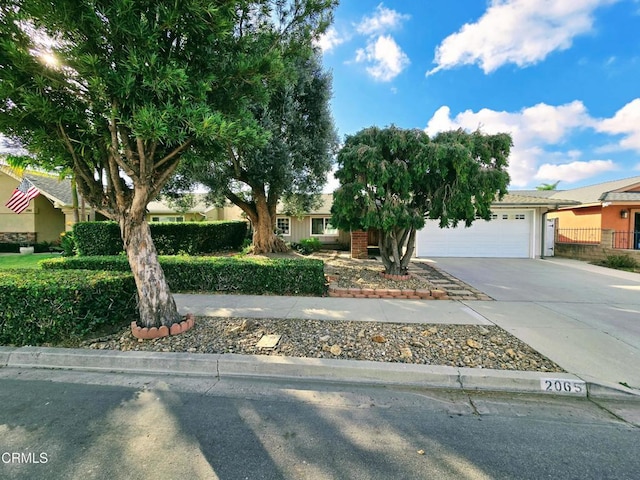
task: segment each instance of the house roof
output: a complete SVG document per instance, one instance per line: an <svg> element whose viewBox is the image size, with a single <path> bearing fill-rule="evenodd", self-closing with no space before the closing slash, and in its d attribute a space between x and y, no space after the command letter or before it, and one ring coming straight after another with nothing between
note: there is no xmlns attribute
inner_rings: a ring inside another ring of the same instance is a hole
<svg viewBox="0 0 640 480"><path fill-rule="evenodd" d="M558 208L564 206L578 205L579 202L562 198L553 198L544 191L513 191L508 193L500 200L494 202L494 206L518 206L539 207Z"/></svg>
<svg viewBox="0 0 640 480"><path fill-rule="evenodd" d="M606 182L574 189L559 191L555 191L551 198L562 198L576 201L585 204L598 204L605 200L610 201L614 200L613 196L606 199L611 193L626 193L624 190L640 186L640 176L637 176L624 179ZM637 197L629 200L636 200ZM618 199L623 200L620 196Z"/></svg>
<svg viewBox="0 0 640 480"><path fill-rule="evenodd" d="M4 173L18 181L25 178L31 182L40 192L43 195L52 201L57 206L68 206L73 205L71 181L65 178L60 178L54 175L30 170L26 170L22 173L6 165L1 165L0 170Z"/></svg>

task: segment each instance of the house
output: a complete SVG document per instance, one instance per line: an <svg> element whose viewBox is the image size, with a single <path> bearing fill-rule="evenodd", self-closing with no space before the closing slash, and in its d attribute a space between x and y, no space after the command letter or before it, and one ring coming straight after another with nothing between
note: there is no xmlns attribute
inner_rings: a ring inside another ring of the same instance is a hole
<svg viewBox="0 0 640 480"><path fill-rule="evenodd" d="M55 175L31 171L21 172L5 165L0 165L0 243L21 243L54 242L60 239L60 233L70 229L74 221L71 181L67 179L61 179ZM25 210L18 214L7 208L6 204L24 177L39 190L39 195L32 199ZM86 219L92 218L91 210L87 208L85 212Z"/></svg>
<svg viewBox="0 0 640 480"><path fill-rule="evenodd" d="M550 212L563 207L578 205L577 201L554 196L544 191L513 191L493 203L491 221L477 220L468 228L462 224L454 228L439 228L438 220L428 220L424 228L416 233L416 257L491 257L514 258L534 258L554 255L554 222L548 220Z"/></svg>
<svg viewBox="0 0 640 480"><path fill-rule="evenodd" d="M602 239L600 234L604 231L610 231L612 236L610 247L618 249L640 249L640 176L606 182L590 186L562 191L554 192L551 198L561 197L577 201L578 205L560 207L557 212L550 214L549 218L557 219L560 241L567 243L571 241L578 243L599 243Z"/></svg>
<svg viewBox="0 0 640 480"><path fill-rule="evenodd" d="M195 205L185 210L178 209L165 200L159 201L158 200L150 202L147 207L147 222L189 222L235 220L244 220L243 212L240 208L228 202L222 207L209 205L204 200L205 196L201 194L196 194L196 200Z"/></svg>
<svg viewBox="0 0 640 480"><path fill-rule="evenodd" d="M303 239L310 238L317 238L320 242L328 247L338 248L348 246L350 242L350 232L339 231L330 224L333 194L322 194L320 200L320 205L316 208L302 216L298 217L288 215L284 212L282 204L277 207L276 228L279 233L286 242L296 243Z"/></svg>

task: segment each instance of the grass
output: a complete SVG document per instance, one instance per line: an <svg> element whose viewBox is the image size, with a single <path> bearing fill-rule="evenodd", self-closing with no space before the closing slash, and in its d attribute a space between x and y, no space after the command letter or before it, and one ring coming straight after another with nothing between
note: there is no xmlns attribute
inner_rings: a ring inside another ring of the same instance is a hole
<svg viewBox="0 0 640 480"><path fill-rule="evenodd" d="M25 268L29 268L34 269L39 268L38 262L45 259L60 257L60 254L52 254L49 253L45 254L26 254L28 255L12 254L0 255L0 270L4 269Z"/></svg>

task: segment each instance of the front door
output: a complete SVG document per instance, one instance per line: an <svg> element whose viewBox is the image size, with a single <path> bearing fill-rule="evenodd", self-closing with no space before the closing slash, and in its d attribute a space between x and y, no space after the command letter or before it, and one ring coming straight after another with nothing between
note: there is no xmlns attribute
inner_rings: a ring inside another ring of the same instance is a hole
<svg viewBox="0 0 640 480"><path fill-rule="evenodd" d="M633 248L636 249L640 250L640 212L635 212L634 217L634 228L633 237L634 241L633 244Z"/></svg>

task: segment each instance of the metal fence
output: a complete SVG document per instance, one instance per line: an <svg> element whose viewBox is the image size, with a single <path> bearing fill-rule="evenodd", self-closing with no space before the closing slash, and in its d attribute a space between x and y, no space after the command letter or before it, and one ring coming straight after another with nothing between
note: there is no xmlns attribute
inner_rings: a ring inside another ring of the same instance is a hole
<svg viewBox="0 0 640 480"><path fill-rule="evenodd" d="M612 237L612 248L617 249L640 249L640 231L633 231L629 232L621 231L614 231Z"/></svg>
<svg viewBox="0 0 640 480"><path fill-rule="evenodd" d="M557 230L556 239L556 243L581 244L585 244L596 245L601 243L602 235L602 230L598 228L561 228Z"/></svg>
<svg viewBox="0 0 640 480"><path fill-rule="evenodd" d="M596 228L561 228L556 230L556 243L565 244L599 245L603 243L603 238L602 229ZM606 244L602 247L617 249L640 249L640 231L616 231L606 230L607 233L611 235L609 240L608 234L604 240Z"/></svg>

